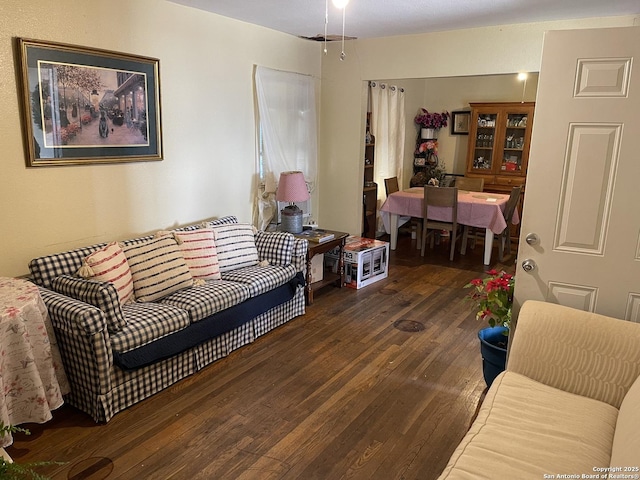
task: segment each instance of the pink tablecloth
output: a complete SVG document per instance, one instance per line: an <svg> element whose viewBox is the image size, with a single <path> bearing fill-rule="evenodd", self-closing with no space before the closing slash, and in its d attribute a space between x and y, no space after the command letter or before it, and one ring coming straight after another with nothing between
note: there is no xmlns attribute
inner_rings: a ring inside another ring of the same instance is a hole
<svg viewBox="0 0 640 480"><path fill-rule="evenodd" d="M510 196L493 193L460 191L458 193L458 223L481 228L488 228L495 234L501 233L507 226L502 212ZM394 193L387 198L380 211L403 216L423 218L423 207L424 191L422 187L415 187ZM451 208L441 207L430 207L430 220L451 221ZM519 223L517 208L512 219L513 224Z"/></svg>
<svg viewBox="0 0 640 480"><path fill-rule="evenodd" d="M69 385L64 371L47 310L36 285L25 280L0 277L0 420L6 425L17 425L29 422L42 423L52 419L51 411L63 405L62 395L69 392ZM11 434L6 434L0 441L0 447L10 445L13 440Z"/></svg>

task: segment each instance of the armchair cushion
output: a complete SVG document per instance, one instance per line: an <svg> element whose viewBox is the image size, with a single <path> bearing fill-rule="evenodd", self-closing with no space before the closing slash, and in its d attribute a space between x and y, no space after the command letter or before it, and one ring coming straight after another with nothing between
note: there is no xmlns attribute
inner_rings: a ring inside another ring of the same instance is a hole
<svg viewBox="0 0 640 480"><path fill-rule="evenodd" d="M517 322L509 355L508 370L516 372L556 388L606 402L618 409L627 392L640 373L640 329L637 324L551 303L529 300L523 304Z"/></svg>
<svg viewBox="0 0 640 480"><path fill-rule="evenodd" d="M603 402L557 389L531 379L519 374L507 371L497 377L483 402L477 418L451 458L440 479L483 478L544 478L544 474L560 472L581 473L593 473L593 466L608 466L618 411L615 407Z"/></svg>

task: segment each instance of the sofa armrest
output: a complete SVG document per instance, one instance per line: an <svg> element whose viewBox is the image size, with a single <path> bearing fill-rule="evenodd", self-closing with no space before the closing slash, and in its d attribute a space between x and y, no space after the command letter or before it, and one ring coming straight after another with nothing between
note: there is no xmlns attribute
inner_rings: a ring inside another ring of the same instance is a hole
<svg viewBox="0 0 640 480"><path fill-rule="evenodd" d="M539 382L565 391L599 400L618 408L630 387L640 374L640 324L549 303L528 300L524 303L519 313L508 360L507 370L522 374Z"/></svg>
<svg viewBox="0 0 640 480"><path fill-rule="evenodd" d="M113 364L113 357L104 313L96 307L44 288L40 286L40 294L47 308L54 330L66 374L70 382L72 391L79 389L94 392L98 394L105 394L111 390L111 376L110 371Z"/></svg>
<svg viewBox="0 0 640 480"><path fill-rule="evenodd" d="M296 269L297 272L302 272L306 277L306 271L307 265L306 261L308 246L308 241L305 239L300 239L296 237L294 240L294 243L292 253L292 263Z"/></svg>
<svg viewBox="0 0 640 480"><path fill-rule="evenodd" d="M67 275L62 275L53 279L51 283L51 290L64 295L99 308L105 315L107 327L110 333L115 333L121 330L126 325L126 321L121 306L117 290L114 284L109 282L96 281Z"/></svg>
<svg viewBox="0 0 640 480"><path fill-rule="evenodd" d="M40 293L43 300L46 305L54 328L62 330L78 335L92 335L105 330L107 326L104 312L97 307L57 292L47 289L43 287L39 287Z"/></svg>

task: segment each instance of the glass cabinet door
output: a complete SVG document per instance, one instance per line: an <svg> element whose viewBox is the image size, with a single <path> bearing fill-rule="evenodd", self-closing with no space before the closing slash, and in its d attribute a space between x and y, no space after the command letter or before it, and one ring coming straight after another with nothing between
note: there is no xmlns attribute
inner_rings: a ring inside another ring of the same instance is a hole
<svg viewBox="0 0 640 480"><path fill-rule="evenodd" d="M496 138L497 117L498 113L480 113L477 119L477 123L473 165L473 169L482 170L491 170L493 167L493 158L494 142Z"/></svg>
<svg viewBox="0 0 640 480"><path fill-rule="evenodd" d="M527 113L508 113L506 116L506 127L504 139L502 164L501 165L501 171L512 172L521 172L523 164L523 155L525 144L527 126L529 119Z"/></svg>

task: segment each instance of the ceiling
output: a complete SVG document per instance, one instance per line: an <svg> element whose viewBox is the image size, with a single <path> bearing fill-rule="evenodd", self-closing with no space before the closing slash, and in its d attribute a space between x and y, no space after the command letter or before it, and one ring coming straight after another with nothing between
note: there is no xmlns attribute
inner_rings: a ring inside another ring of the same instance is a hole
<svg viewBox="0 0 640 480"><path fill-rule="evenodd" d="M371 38L500 25L595 17L634 15L640 14L640 0L387 0L351 0L346 9L346 36L360 38ZM325 0L169 0L177 3L298 36L309 37L324 36ZM342 13L329 1L328 35L340 35L342 31Z"/></svg>

